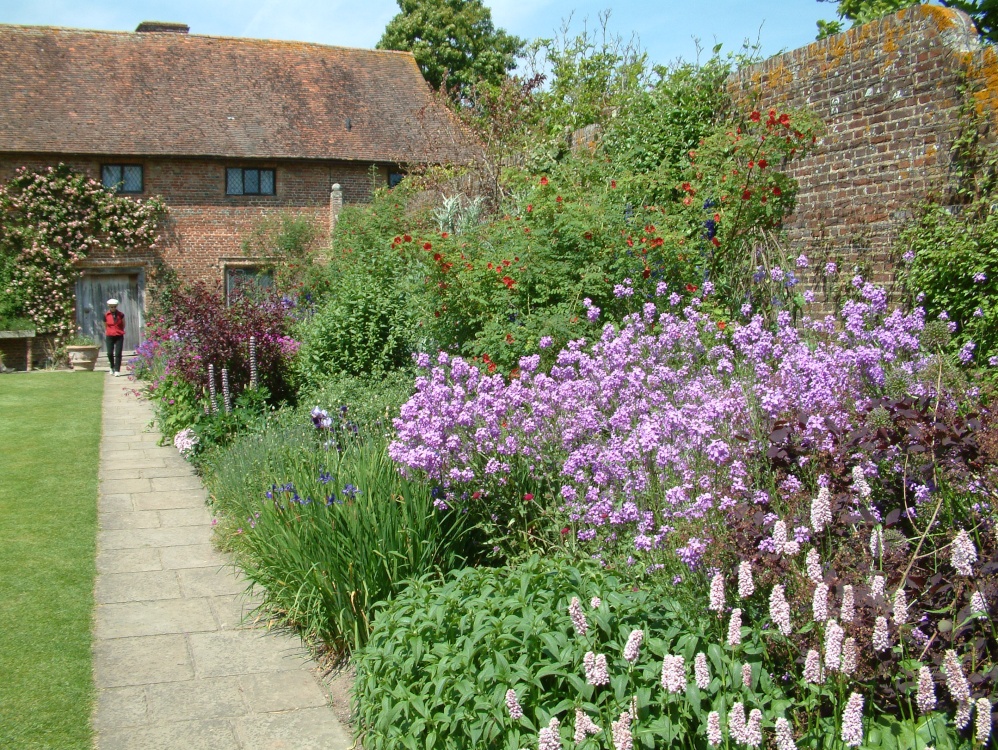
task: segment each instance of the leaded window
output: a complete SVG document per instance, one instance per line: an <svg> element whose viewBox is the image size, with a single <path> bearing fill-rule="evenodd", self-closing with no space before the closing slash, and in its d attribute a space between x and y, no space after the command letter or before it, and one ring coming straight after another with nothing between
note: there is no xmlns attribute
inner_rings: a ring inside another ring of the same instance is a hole
<svg viewBox="0 0 998 750"><path fill-rule="evenodd" d="M114 189L119 193L143 193L143 169L141 165L106 164L101 166L101 179L104 187Z"/></svg>
<svg viewBox="0 0 998 750"><path fill-rule="evenodd" d="M226 195L275 195L275 170L271 169L243 168L227 168L226 173Z"/></svg>

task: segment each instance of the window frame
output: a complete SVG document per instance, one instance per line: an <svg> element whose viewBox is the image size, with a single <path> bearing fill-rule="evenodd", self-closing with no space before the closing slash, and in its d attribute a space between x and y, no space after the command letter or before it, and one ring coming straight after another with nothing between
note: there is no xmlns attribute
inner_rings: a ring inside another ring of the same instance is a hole
<svg viewBox="0 0 998 750"><path fill-rule="evenodd" d="M260 197L275 197L277 193L276 167L225 167L224 179L225 181L225 193L226 197L239 197L243 196ZM247 172L257 172L257 192L246 192L245 188L246 176ZM259 188L261 181L261 173L269 172L271 176L271 180L272 192L260 192ZM230 173L237 171L240 173L240 186L241 192L232 192L230 189Z"/></svg>
<svg viewBox="0 0 998 750"><path fill-rule="evenodd" d="M266 259L256 259L248 260L240 259L229 261L223 261L223 286L224 296L226 307L231 303L230 295L239 283L232 283L237 276L242 276L244 280L248 278L254 278L252 285L257 289L273 288L274 272L273 263ZM264 275L270 279L268 284L259 284L254 280Z"/></svg>
<svg viewBox="0 0 998 750"><path fill-rule="evenodd" d="M103 187L107 189L114 189L116 194L131 195L143 194L145 192L144 171L144 165L140 164L119 162L120 163L102 163L100 166L100 180ZM125 183L124 174L125 168L137 168L139 171L139 180L140 188L137 190L124 190ZM109 169L118 169L122 179L111 185L106 184L104 180L104 170Z"/></svg>

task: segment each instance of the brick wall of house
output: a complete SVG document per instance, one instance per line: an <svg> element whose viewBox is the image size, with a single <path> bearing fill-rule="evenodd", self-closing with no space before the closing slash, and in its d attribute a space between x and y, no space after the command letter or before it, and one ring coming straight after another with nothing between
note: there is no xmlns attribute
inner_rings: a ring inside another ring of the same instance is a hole
<svg viewBox="0 0 998 750"><path fill-rule="evenodd" d="M993 47L980 48L969 18L958 11L936 6L920 5L744 69L729 78L728 89L741 108L809 108L824 120L826 130L813 153L793 165L790 173L800 182L797 209L788 226L791 253L807 252L815 261L833 258L843 261L847 272L858 264L878 282L889 282L892 272L892 241L918 204L930 196L945 197L950 167L950 149L959 124L960 88L969 75L976 85L978 110L993 112L998 98L998 76Z"/></svg>
<svg viewBox="0 0 998 750"><path fill-rule="evenodd" d="M183 281L222 282L224 264L247 262L241 246L258 222L267 215L285 211L313 215L328 232L330 217L330 193L333 184L340 184L344 203L362 202L370 198L373 180L384 182L387 178L387 167L379 166L373 179L369 165L339 162L251 162L236 160L144 159L110 157L98 159L71 157L53 159L42 155L19 157L4 155L0 157L0 180L8 180L20 166L35 168L62 162L99 180L101 164L139 164L143 165L144 191L140 197L161 196L169 209L158 248L153 251L120 256L93 254L82 264L84 268L121 266L151 269L159 259L173 268ZM272 196L229 196L225 194L225 171L227 167L275 168L276 172L276 194Z"/></svg>

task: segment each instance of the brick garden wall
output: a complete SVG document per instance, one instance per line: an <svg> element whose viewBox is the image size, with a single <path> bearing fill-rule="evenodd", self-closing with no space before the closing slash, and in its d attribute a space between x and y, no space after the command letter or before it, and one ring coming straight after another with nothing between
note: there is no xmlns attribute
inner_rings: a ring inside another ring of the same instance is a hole
<svg viewBox="0 0 998 750"><path fill-rule="evenodd" d="M151 252L123 256L93 255L83 264L83 268L122 266L151 269L159 258L173 268L184 281L220 282L226 261L247 261L240 245L263 216L284 211L315 216L327 232L329 228L331 186L337 183L342 187L344 203L366 201L371 194L372 182L369 165L338 162L244 162L236 160L142 159L109 156L99 159L69 157L57 159L42 155L16 157L0 156L0 180L8 180L20 166L43 167L60 161L99 180L101 164L114 163L143 165L144 191L141 197L161 196L169 208L158 249ZM276 168L276 196L226 196L225 191L225 171L227 167ZM377 179L387 180L387 168L380 166Z"/></svg>
<svg viewBox="0 0 998 750"><path fill-rule="evenodd" d="M959 89L968 77L975 83L978 110L993 113L998 102L998 67L993 47L980 48L970 19L960 11L923 4L743 69L729 79L727 89L741 108L809 108L824 120L826 131L812 154L793 165L790 174L800 182L797 210L788 224L791 253L806 252L816 261L832 258L844 261L846 271L858 264L877 282L890 281L892 241L917 204L932 195L945 199L950 167L950 149L959 124L958 111L962 100Z"/></svg>

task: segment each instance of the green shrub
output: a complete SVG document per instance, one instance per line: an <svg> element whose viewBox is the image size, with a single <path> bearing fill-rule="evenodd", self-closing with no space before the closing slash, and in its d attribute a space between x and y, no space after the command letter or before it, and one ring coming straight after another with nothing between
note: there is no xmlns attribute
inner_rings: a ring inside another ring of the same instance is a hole
<svg viewBox="0 0 998 750"><path fill-rule="evenodd" d="M392 429L391 421L413 393L414 372L408 368L387 373L381 378L374 376L363 377L339 373L317 383L305 383L299 394L299 402L302 415L315 406L323 407L345 424L358 427L361 432L384 434Z"/></svg>
<svg viewBox="0 0 998 750"><path fill-rule="evenodd" d="M537 733L553 716L570 714L573 707L582 707L597 717L606 696L586 683L582 666L583 653L591 647L616 663L632 630L639 628L672 641L689 626L673 603L656 598L645 590L632 590L591 562L574 568L561 559L533 557L516 567L464 569L451 574L443 584L430 576L415 582L376 614L371 638L356 658L355 702L362 741L367 750L386 748L520 748L535 744ZM574 636L567 609L572 596L583 600L592 629L587 641ZM615 670L609 691L625 703L633 693L635 675L626 669ZM511 721L504 699L508 689L514 690L526 716L519 722ZM650 692L642 687L638 694L644 711ZM594 595L603 601L595 611L588 604ZM696 647L696 639L685 639L688 651ZM661 712L649 703L646 710Z"/></svg>
<svg viewBox="0 0 998 750"><path fill-rule="evenodd" d="M464 527L461 518L435 511L429 486L402 478L386 454L386 443L382 438L327 439L323 431L278 419L260 433L240 435L230 447L210 456L206 474L223 544L234 551L237 561L254 588L261 589L264 608L308 640L344 655L367 641L370 607L396 593L407 578L463 564Z"/></svg>

